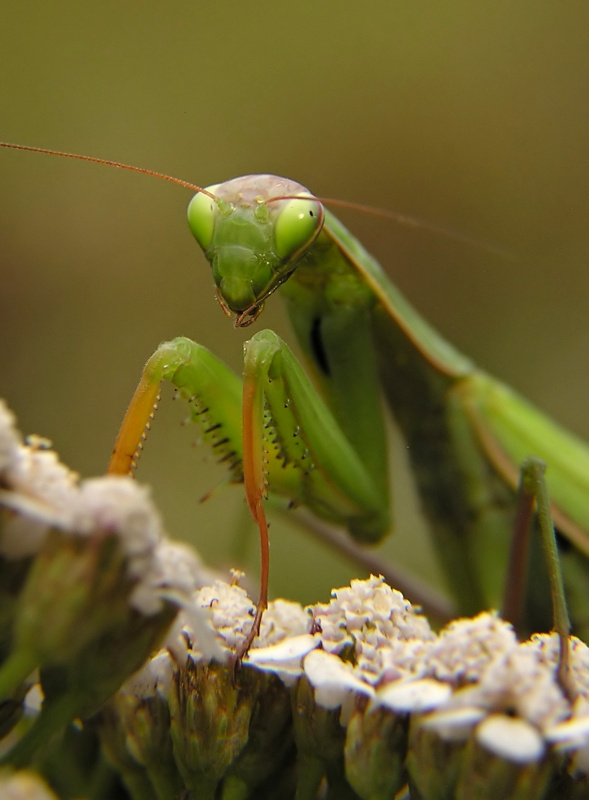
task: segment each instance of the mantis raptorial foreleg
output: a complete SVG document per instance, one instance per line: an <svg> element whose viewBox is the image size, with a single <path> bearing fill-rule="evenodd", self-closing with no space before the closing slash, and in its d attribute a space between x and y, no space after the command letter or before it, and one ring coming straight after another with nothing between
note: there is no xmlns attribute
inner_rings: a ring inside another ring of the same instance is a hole
<svg viewBox="0 0 589 800"><path fill-rule="evenodd" d="M159 347L148 361L120 428L108 468L109 473L128 474L132 469L159 398L159 392L162 381L170 381L190 405L192 420L199 424L204 441L209 444L229 469L232 479L238 482L242 480L242 445L240 420L235 414L235 409L241 406L241 382L225 365L205 348L185 338L180 337Z"/></svg>
<svg viewBox="0 0 589 800"><path fill-rule="evenodd" d="M262 551L262 577L258 611L245 650L258 632L262 613L267 604L268 564L267 522L262 504L268 482L274 492L287 497L292 504L305 504L323 518L345 524L368 541L379 538L388 521L386 504L373 483L370 475L339 427L333 416L284 342L272 331L261 331L246 344L243 383L221 362L206 349L185 338L179 338L160 346L148 362L120 429L108 469L109 473L126 474L132 468L158 399L161 381L169 381L190 404L192 420L199 425L203 436L219 459L227 464L234 481L244 481L248 505L261 533Z"/></svg>

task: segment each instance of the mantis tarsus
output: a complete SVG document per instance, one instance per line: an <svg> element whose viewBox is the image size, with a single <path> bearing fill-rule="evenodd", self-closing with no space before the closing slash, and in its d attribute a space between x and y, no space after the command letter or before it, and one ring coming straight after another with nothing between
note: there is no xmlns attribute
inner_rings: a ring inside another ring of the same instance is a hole
<svg viewBox="0 0 589 800"><path fill-rule="evenodd" d="M149 360L116 441L110 471L126 473L130 469L163 380L169 380L191 404L193 418L237 482L243 480L250 509L260 529L264 544L260 601L252 638L266 602L268 569L266 516L262 505L267 486L294 504L307 505L319 516L347 527L356 540L376 543L390 528L386 441L380 388L404 435L424 510L429 518L436 547L462 614L499 604L515 510L520 465L531 454L548 463L553 519L568 545L562 554L566 587L577 633L587 632L589 557L589 449L503 384L478 369L448 343L410 306L359 242L300 184L270 175L243 177L197 191L188 208L189 225L212 267L219 303L237 326L247 326L258 318L268 297L280 287L295 332L319 390L314 387L284 342L271 331L260 331L246 345L243 383L208 351L183 337L161 345ZM544 629L550 626L550 603L545 581L536 581L527 603L526 627Z"/></svg>

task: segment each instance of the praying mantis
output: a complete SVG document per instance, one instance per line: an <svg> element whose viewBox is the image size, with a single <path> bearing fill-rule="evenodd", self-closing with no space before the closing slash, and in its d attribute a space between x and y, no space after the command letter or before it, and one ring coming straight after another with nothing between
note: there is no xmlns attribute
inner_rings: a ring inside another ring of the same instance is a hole
<svg viewBox="0 0 589 800"><path fill-rule="evenodd" d="M264 501L268 491L286 498L290 504L307 506L318 517L345 527L358 542L377 543L390 529L388 450L382 397L403 432L422 505L430 523L434 544L461 613L469 614L498 604L503 589L521 463L532 454L547 463L552 517L561 536L564 579L575 631L583 636L589 629L589 448L509 388L481 370L440 336L401 295L374 259L318 199L297 182L269 175L248 176L203 188L127 165L114 165L167 178L197 191L188 208L188 224L211 266L219 305L237 327L246 327L258 320L268 299L276 290L282 295L312 381L284 342L270 330L259 331L245 344L243 380L206 349L183 337L162 344L148 361L117 438L109 468L112 473L129 473L158 398L161 381L170 381L190 404L192 418L235 482L243 482L250 511L260 530L262 549L260 598L248 645L258 629L268 592L268 535ZM534 564L525 614L528 628L550 628L550 601L542 568ZM101 163L101 159L42 151Z"/></svg>

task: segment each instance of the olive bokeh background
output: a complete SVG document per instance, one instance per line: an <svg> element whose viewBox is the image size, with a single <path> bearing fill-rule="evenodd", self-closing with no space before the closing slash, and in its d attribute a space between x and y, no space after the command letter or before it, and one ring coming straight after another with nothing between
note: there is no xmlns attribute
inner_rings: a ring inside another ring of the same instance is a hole
<svg viewBox="0 0 589 800"><path fill-rule="evenodd" d="M297 179L319 195L349 199L410 214L504 248L512 258L352 212L337 212L378 258L413 303L463 351L589 439L588 217L589 213L589 8L581 3L446 2L437 5L384 0L360 4L331 0L287 2L98 2L32 2L5 6L0 23L0 139L115 159L159 170L205 185L246 173L273 172ZM21 430L49 436L65 461L86 476L103 472L119 422L146 359L160 341L183 333L210 347L239 371L242 343L253 331L234 331L215 302L208 268L185 224L186 191L160 181L94 165L0 149L0 392L18 414ZM177 403L163 402L138 475L151 484L171 534L191 539L210 563L233 563L244 550L248 572L255 578L258 549L254 535L243 536L244 503L240 487L220 489L203 505L197 499L223 479L209 455L189 445L197 436L177 423L186 415ZM326 597L329 587L348 580L357 570L274 521L272 528L272 591L308 602ZM426 543L414 539L419 522L408 511L401 477L397 536L386 545L387 553L432 578ZM288 336L279 299L273 297L260 322Z"/></svg>

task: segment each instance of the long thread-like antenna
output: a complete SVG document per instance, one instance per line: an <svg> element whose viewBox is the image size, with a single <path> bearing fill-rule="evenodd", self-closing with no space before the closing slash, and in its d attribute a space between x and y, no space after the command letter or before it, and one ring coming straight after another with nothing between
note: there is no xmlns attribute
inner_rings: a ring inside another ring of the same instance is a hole
<svg viewBox="0 0 589 800"><path fill-rule="evenodd" d="M424 231L459 243L480 250L484 250L504 258L513 259L514 255L500 245L485 241L428 221L420 218L386 209L375 207L360 203L333 198L312 196L306 197L302 195L292 196L283 195L270 198L267 202L295 199L303 199L318 200L326 206L335 206L355 211L391 221L400 226Z"/></svg>
<svg viewBox="0 0 589 800"><path fill-rule="evenodd" d="M485 250L505 258L512 259L513 255L500 246L474 238L433 223L414 217L385 209L375 208L367 205L333 198L315 197L306 198L316 200L326 205L336 206L353 210L390 220L399 225L429 232L442 237L453 240L476 249ZM164 180L192 190L196 192L201 192L218 202L218 198L200 186L166 174L116 161L90 156L19 144L0 142L0 147L73 159L104 165L139 173ZM283 200L298 199L306 199L299 195L297 197L282 195L267 199L267 203Z"/></svg>
<svg viewBox="0 0 589 800"><path fill-rule="evenodd" d="M0 142L0 147L49 155L79 160L113 167L139 173L171 182L180 186L191 189L195 192L202 192L214 199L216 199L214 195L197 185L169 175L148 169L135 166L124 163L106 159L44 148L10 143Z"/></svg>

